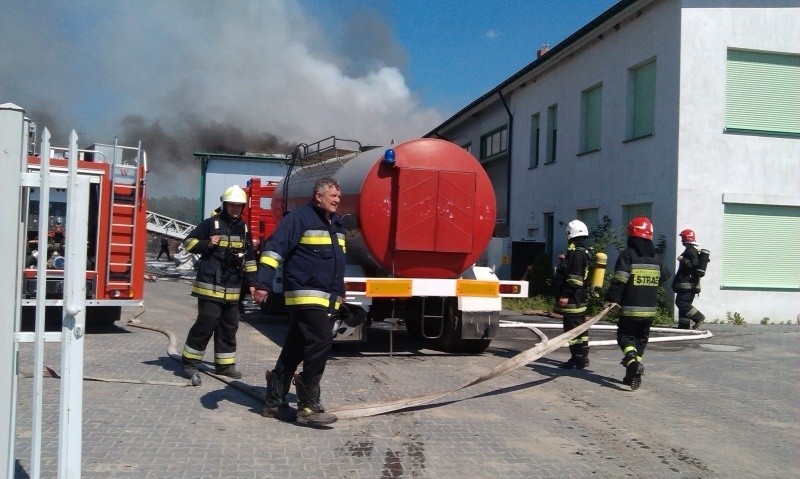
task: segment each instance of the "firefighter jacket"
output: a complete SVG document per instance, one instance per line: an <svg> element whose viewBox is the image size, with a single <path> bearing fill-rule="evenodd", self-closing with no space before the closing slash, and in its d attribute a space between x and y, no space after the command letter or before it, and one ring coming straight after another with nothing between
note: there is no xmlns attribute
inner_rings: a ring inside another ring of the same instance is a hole
<svg viewBox="0 0 800 479"><path fill-rule="evenodd" d="M697 247L691 244L687 244L684 252L682 253L678 262L678 269L672 284L673 291L677 292L691 291L700 292L699 284L700 278L697 274L696 270L699 265L700 261Z"/></svg>
<svg viewBox="0 0 800 479"><path fill-rule="evenodd" d="M556 270L555 293L556 302L553 309L558 314L580 314L585 313L587 306L587 285L588 273L593 256L592 252L580 244L570 242L565 260ZM566 305L563 304L563 298L567 299ZM559 304L560 298L562 302Z"/></svg>
<svg viewBox="0 0 800 479"><path fill-rule="evenodd" d="M239 301L243 284L251 282L255 277L257 267L255 255L246 224L241 218L233 218L224 212L206 219L190 232L183 243L186 250L191 253L200 255L198 270L191 294L199 298L229 303ZM215 235L221 236L219 244L214 246L209 238Z"/></svg>
<svg viewBox="0 0 800 479"><path fill-rule="evenodd" d="M339 308L338 298L344 296L345 246L345 233L339 215L333 214L329 223L325 218L325 212L310 201L306 206L295 209L284 217L275 231L261 246L257 281L254 285L257 289L271 291L277 268L282 266L284 296L286 307L320 307L332 312Z"/></svg>
<svg viewBox="0 0 800 479"><path fill-rule="evenodd" d="M618 256L610 286L604 299L608 302L613 302L621 305L620 316L648 319L654 318L657 314L658 290L669 278L671 274L661 261L658 255L654 253L650 255L640 255L636 248L631 245Z"/></svg>

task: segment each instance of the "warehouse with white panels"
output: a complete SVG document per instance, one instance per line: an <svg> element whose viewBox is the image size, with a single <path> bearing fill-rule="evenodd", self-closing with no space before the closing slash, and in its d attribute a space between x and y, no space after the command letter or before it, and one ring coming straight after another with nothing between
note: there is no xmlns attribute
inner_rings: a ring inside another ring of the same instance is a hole
<svg viewBox="0 0 800 479"><path fill-rule="evenodd" d="M642 214L652 218L656 236L666 239L665 263L675 272L677 256L683 249L677 234L686 227L695 230L700 247L711 251L711 262L695 304L710 321L724 321L736 313L749 323L800 321L800 41L800 7L792 0L623 0L556 46L542 48L533 62L433 129L427 136L446 138L466 148L483 163L492 178L498 202L498 226L494 234L509 246L536 244L553 256L567 247L562 225L577 217L593 228L607 216L616 232L624 236L628 219ZM512 264L530 264L530 258L512 258ZM611 269L618 253L608 250Z"/></svg>

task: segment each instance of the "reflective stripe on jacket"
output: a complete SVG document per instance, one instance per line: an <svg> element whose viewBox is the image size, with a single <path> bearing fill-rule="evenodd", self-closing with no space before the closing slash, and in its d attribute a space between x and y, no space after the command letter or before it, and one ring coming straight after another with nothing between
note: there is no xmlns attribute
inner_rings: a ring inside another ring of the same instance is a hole
<svg viewBox="0 0 800 479"><path fill-rule="evenodd" d="M605 300L617 303L621 305L620 316L644 318L654 318L657 314L658 290L669 278L670 274L657 255L650 257L637 256L636 252L630 247L621 253L617 260L614 273Z"/></svg>
<svg viewBox="0 0 800 479"><path fill-rule="evenodd" d="M699 278L696 274L696 269L699 265L699 258L698 249L693 245L687 245L684 251L681 255L681 259L674 279L672 285L674 291L684 291L699 290Z"/></svg>
<svg viewBox="0 0 800 479"><path fill-rule="evenodd" d="M256 284L256 288L271 291L276 271L279 266L283 265L283 285L286 307L320 307L332 311L339 308L337 300L340 296L344 296L345 244L345 234L338 215L334 214L329 224L325 218L324 212L311 202L284 216L275 232L262 245Z"/></svg>
<svg viewBox="0 0 800 479"><path fill-rule="evenodd" d="M588 251L582 246L576 246L574 243L570 242L563 267L558 269L558 273L559 277L556 282L558 286L555 296L555 304L552 311L561 314L579 314L584 313L587 309L587 297L585 285L588 274L590 260ZM559 306L558 301L562 297L567 297L567 304L564 306Z"/></svg>
<svg viewBox="0 0 800 479"><path fill-rule="evenodd" d="M232 218L224 212L206 219L187 235L183 243L186 250L192 253L201 255L195 280L192 287L191 295L221 302L239 302L242 285L253 280L257 269L256 261L247 226L241 218ZM210 237L216 235L221 236L219 243L215 246L211 243Z"/></svg>

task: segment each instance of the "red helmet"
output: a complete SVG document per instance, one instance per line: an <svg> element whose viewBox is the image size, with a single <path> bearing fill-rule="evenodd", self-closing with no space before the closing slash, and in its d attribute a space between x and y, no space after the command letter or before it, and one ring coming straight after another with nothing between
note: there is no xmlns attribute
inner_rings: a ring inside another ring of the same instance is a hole
<svg viewBox="0 0 800 479"><path fill-rule="evenodd" d="M694 231L690 229L685 229L678 234L681 238L683 243L693 244L696 245L696 239Z"/></svg>
<svg viewBox="0 0 800 479"><path fill-rule="evenodd" d="M628 237L640 237L651 241L653 237L653 226L650 220L646 217L635 217L629 222L628 229Z"/></svg>

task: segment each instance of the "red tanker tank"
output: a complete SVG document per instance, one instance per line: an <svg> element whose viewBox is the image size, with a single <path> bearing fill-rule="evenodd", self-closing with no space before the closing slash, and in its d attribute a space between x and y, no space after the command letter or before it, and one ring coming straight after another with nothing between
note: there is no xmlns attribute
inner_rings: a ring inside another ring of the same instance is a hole
<svg viewBox="0 0 800 479"><path fill-rule="evenodd" d="M447 141L424 138L410 141L394 146L394 163L384 161L385 149L377 149L358 154L342 161L330 160L312 165L298 167L290 178L287 199L288 210L308 202L315 181L324 176L330 176L338 180L342 188L342 202L338 211L352 227L348 239L348 255L369 271L379 271L389 276L411 278L456 278L475 262L487 246L495 226L496 202L490 179L476 159L461 147ZM276 190L272 203L274 216L280 219L283 210L284 182Z"/></svg>

